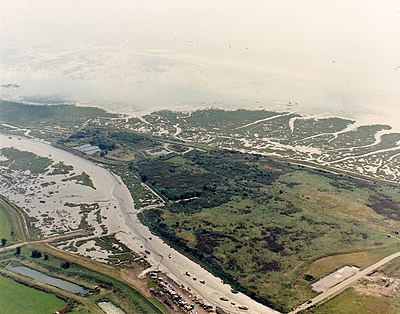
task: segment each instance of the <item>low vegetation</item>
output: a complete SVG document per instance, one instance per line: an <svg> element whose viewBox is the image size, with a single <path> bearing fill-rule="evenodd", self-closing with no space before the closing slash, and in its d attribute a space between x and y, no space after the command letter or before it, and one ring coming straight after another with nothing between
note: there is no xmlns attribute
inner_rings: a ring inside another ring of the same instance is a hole
<svg viewBox="0 0 400 314"><path fill-rule="evenodd" d="M89 313L101 313L96 304L102 300L109 300L121 307L127 313L161 313L159 305L155 305L134 288L117 279L120 277L118 270L113 270L106 266L101 266L94 262L80 257L74 257L62 252L57 252L50 247L41 245L34 245L30 247L24 246L18 255L11 251L0 254L0 273L6 274L10 277L26 284L57 295L68 301L70 305L70 311L76 309L80 312ZM17 275L2 268L9 263L24 265L37 270L45 274L72 282L83 287L87 288L90 292L87 297L73 294L66 291L43 284L29 278Z"/></svg>
<svg viewBox="0 0 400 314"><path fill-rule="evenodd" d="M287 311L315 295L310 288L310 283L351 261L363 267L396 249L400 227L399 207L400 195L398 186L357 179L344 173L333 175L322 165L318 170L306 169L308 162L329 162L335 168L394 181L398 177L395 150L373 157L374 150L393 147L400 135L396 133L383 137L381 142L374 146L376 132L389 128L383 125L367 126L334 135L355 122L338 118L316 119L298 119L300 115L261 111L253 112L244 110L228 112L213 109L198 111L190 114L163 111L144 116L145 121L135 118L127 120L120 119L92 118L87 111L83 118L68 119L67 127L59 125L64 120L52 113L39 128L33 129L31 134L55 140L60 144L71 147L87 143L99 146L102 151L88 158L100 162L120 176L128 186L138 207L165 203L165 207L146 209L139 218L172 246L194 259L240 291L265 304L281 311ZM296 165L253 154L239 153L231 150L253 151L268 153L302 161L304 165ZM94 187L87 174L72 174L66 179ZM34 126L33 119L18 119L25 126ZM360 155L367 154L363 162L351 157L354 152ZM81 228L88 227L84 212ZM6 123L14 110L7 108ZM73 110L74 107L61 107L53 110ZM153 194L146 186L155 190L162 200ZM380 170L371 172L377 162ZM62 271L69 272L76 268L71 267ZM384 164L390 158L393 162ZM49 130L55 130L54 136ZM66 167L59 166L60 171Z"/></svg>
<svg viewBox="0 0 400 314"><path fill-rule="evenodd" d="M392 247L396 242L399 223L387 215L387 219L373 203L374 198L396 200L399 190L389 186L382 191L372 184L342 175L334 175L322 170L309 170L303 166L274 161L266 157L210 148L185 152L185 143L173 142L174 151L167 154L152 155L147 152L163 151L165 141L170 141L164 138L119 131L112 128L89 128L81 131L80 141L90 142L94 138L100 139L109 145L114 144L118 148L133 151L135 155L132 161L110 160L106 154L103 158L93 157L97 162L102 162L114 172L121 176L130 189L137 206L145 207L149 198L155 197L145 193L141 183L145 183L157 192L167 204L164 209L150 209L140 215L141 220L170 244L234 286L238 290L278 310L287 311L315 295L310 288L310 282L328 273L311 271L309 266L315 261L327 256ZM337 121L332 121L332 131L338 130ZM325 266L325 271L329 273L337 268ZM72 136L68 145L77 140Z"/></svg>
<svg viewBox="0 0 400 314"><path fill-rule="evenodd" d="M388 220L368 206L370 198L377 193L372 184L346 180L336 176L312 171L299 170L295 167L271 161L264 157L221 151L214 151L207 153L188 153L184 158L166 157L138 162L131 170L146 177L146 182L169 201L164 209L146 210L140 219L179 250L188 254L238 289L258 300L281 311L287 311L314 295L304 277L306 267L315 260L329 255L383 247L395 244L395 232L400 226L395 220ZM316 279L319 274L312 273Z"/></svg>
<svg viewBox="0 0 400 314"><path fill-rule="evenodd" d="M90 107L79 107L71 105L44 105L38 106L21 104L0 100L0 122L13 125L18 127L31 129L30 135L38 138L42 138L55 141L68 135L76 131L90 119L106 119L118 116L98 108ZM13 133L22 135L23 133L14 130ZM10 131L10 128L3 127L4 130Z"/></svg>
<svg viewBox="0 0 400 314"><path fill-rule="evenodd" d="M66 165L61 161L57 163L52 165L51 168L51 172L48 174L52 175L67 174L71 172L74 169L73 166L69 165Z"/></svg>
<svg viewBox="0 0 400 314"><path fill-rule="evenodd" d="M91 188L95 189L95 187L89 175L84 172L82 172L82 174L77 175L73 175L67 178L61 180L64 181L73 181L77 184L79 184L91 187Z"/></svg>
<svg viewBox="0 0 400 314"><path fill-rule="evenodd" d="M46 157L42 157L30 152L25 151L21 151L14 148L9 148L5 147L5 148L0 149L0 154L8 160L0 160L0 166L8 167L9 169L23 171L30 171L31 173L38 174L46 172L48 168L52 163L53 161Z"/></svg>
<svg viewBox="0 0 400 314"><path fill-rule="evenodd" d="M1 293L0 302L0 313L14 313L51 314L61 310L66 306L66 302L52 294L44 292L17 282L9 278L0 275L0 289Z"/></svg>
<svg viewBox="0 0 400 314"><path fill-rule="evenodd" d="M24 220L25 220L24 214L17 208L9 203L4 199L0 195L0 239L6 239L8 244L12 244L22 240L25 240L30 236L25 234L26 233L24 225L25 224ZM29 222L28 227L29 229Z"/></svg>
<svg viewBox="0 0 400 314"><path fill-rule="evenodd" d="M10 239L14 239L14 234L12 222L11 218L9 215L8 211L2 203L0 200L0 239L6 239L8 243L9 241L10 243Z"/></svg>
<svg viewBox="0 0 400 314"><path fill-rule="evenodd" d="M367 267L377 262L385 257L395 253L399 251L398 245L393 245L395 246L391 246L378 249L366 250L361 250L357 252L348 253L342 254L338 254L332 255L318 259L307 266L304 270L304 275L308 274L317 279L321 278L334 271L343 267L347 265L353 265L358 267L362 269Z"/></svg>
<svg viewBox="0 0 400 314"><path fill-rule="evenodd" d="M164 313L164 307L154 299L148 299L133 287L123 282L119 270L90 260L79 256L74 256L64 252L57 250L46 244L37 243L28 245L22 245L14 249L3 250L0 254L0 288L1 292L0 305L0 313L51 313L62 310L83 313L103 313L97 305L98 301L111 301L128 313ZM67 280L89 289L91 293L86 297L73 294L45 284L40 283L35 280L13 273L3 267L10 263L17 265L24 265L37 270L45 274ZM4 200L0 198L1 214L6 212L10 214L6 220L1 220L0 230L6 230L6 225L24 240L28 235L21 235L24 231L21 224L21 219L19 211ZM97 203L81 205L81 211L95 210ZM120 256L128 261L127 250L124 246ZM16 294L23 297L15 298Z"/></svg>
<svg viewBox="0 0 400 314"><path fill-rule="evenodd" d="M337 296L323 304L314 308L304 311L305 314L315 313L316 314L336 314L338 313L355 314L363 313L368 314L374 314L378 313L385 314L397 314L400 310L399 304L393 304L391 298L387 298L379 296L374 296L358 293L351 288L349 288Z"/></svg>

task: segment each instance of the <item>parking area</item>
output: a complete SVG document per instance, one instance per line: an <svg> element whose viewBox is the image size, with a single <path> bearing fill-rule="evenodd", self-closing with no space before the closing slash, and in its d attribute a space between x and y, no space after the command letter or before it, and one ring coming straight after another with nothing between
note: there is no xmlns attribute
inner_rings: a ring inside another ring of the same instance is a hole
<svg viewBox="0 0 400 314"><path fill-rule="evenodd" d="M312 285L312 289L317 292L324 292L330 288L336 285L359 272L359 268L354 266L344 266L338 270L324 277L318 281L313 284Z"/></svg>

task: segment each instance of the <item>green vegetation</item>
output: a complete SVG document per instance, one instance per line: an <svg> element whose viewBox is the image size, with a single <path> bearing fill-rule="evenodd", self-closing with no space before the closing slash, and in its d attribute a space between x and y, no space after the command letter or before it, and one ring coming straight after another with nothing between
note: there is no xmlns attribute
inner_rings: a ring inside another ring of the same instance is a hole
<svg viewBox="0 0 400 314"><path fill-rule="evenodd" d="M0 289L1 293L0 302L0 313L22 313L43 314L47 313L51 314L58 310L58 311L65 307L66 302L56 297L55 295L38 290L13 281L13 280L0 275Z"/></svg>
<svg viewBox="0 0 400 314"><path fill-rule="evenodd" d="M186 164L188 160L184 158L181 156L177 156L173 157L167 160L169 162L175 165L182 165Z"/></svg>
<svg viewBox="0 0 400 314"><path fill-rule="evenodd" d="M99 209L99 207L98 203L86 204L84 203L80 204L68 203L68 202L63 205L70 207L80 207L80 209L79 214L81 219L80 223L78 227L78 230L85 230L88 234L92 234L95 228L92 226L87 222L88 214L93 211ZM72 246L71 245L68 249L68 250L76 252L77 251L76 247Z"/></svg>
<svg viewBox="0 0 400 314"><path fill-rule="evenodd" d="M308 161L331 162L333 167L398 182L397 150L372 155L375 150L393 147L400 137L397 133L383 136L381 142L377 143L376 132L390 127L383 125L362 126L352 131L336 134L354 122L339 118L317 119L305 119L297 114L285 114L263 111L227 111L212 109L186 113L163 111L144 116L145 122L139 119L91 119L89 113L82 119L76 116L63 125L63 119L56 114L47 116L42 123L38 117L17 120L27 126L39 125L30 134L57 140L59 144L71 147L85 143L97 144L102 150L102 155L88 157L97 162L101 162L121 177L128 186L138 208L161 203L146 187L145 183L155 190L166 203L166 207L144 211L140 218L166 241L248 295L276 309L286 311L312 297L309 283L344 264L352 261L361 267L394 250L398 242L400 226L399 206L400 194L399 187L359 181L344 173L337 175L330 174L321 166L320 170L308 170L304 166L275 161L265 157L217 149L251 150L290 158L312 166ZM80 175L71 174L67 179L90 186L92 180L84 173ZM160 157L155 154L166 149L165 142L175 151ZM181 154L188 146L207 149ZM109 246L109 239L97 239L99 245ZM361 162L355 158L357 154L370 154ZM81 228L88 227L84 210ZM370 166L379 164L379 171L373 173ZM6 117L11 121L11 109L7 109ZM76 110L67 106L55 110ZM49 114L49 108L39 108Z"/></svg>
<svg viewBox="0 0 400 314"><path fill-rule="evenodd" d="M121 281L121 277L118 269L115 269L78 256L73 256L63 252L57 251L50 247L45 245L36 244L31 246L23 246L20 254L16 256L14 251L5 252L0 254L0 272L5 273L14 279L39 289L47 291L60 296L69 301L70 306L73 310L85 313L102 313L97 307L97 302L104 300L109 300L120 307L127 313L163 313L163 307L154 300L145 297L131 286ZM61 278L87 288L91 293L86 297L79 296L44 284L41 284L29 278L17 275L2 269L3 266L10 262L16 264L22 264L51 276ZM93 287L99 286L98 291Z"/></svg>
<svg viewBox="0 0 400 314"><path fill-rule="evenodd" d="M400 312L400 301L394 302L392 298L357 293L353 288L349 288L337 296L321 305L303 312L307 314L313 313L318 314L357 314L361 313L370 314L374 314L378 313L383 314L396 314Z"/></svg>
<svg viewBox="0 0 400 314"><path fill-rule="evenodd" d="M0 153L1 155L7 158L7 160L0 161L0 165L8 168L14 170L25 171L29 170L32 174L33 173L37 174L46 172L48 167L52 164L52 160L46 157L42 157L30 152L25 151L21 151L14 148L1 148Z"/></svg>
<svg viewBox="0 0 400 314"><path fill-rule="evenodd" d="M138 162L129 169L141 176L146 176L148 184L153 187L163 196L169 200L177 202L172 205L171 210L176 211L188 211L192 212L205 207L207 208L220 205L227 202L235 195L242 195L246 197L253 193L257 193L258 189L273 182L278 175L278 171L273 171L250 165L256 163L260 160L268 160L264 157L256 156L227 151L211 151L208 153L200 153L195 150L185 155L185 159L181 157L163 158L142 160ZM189 203L185 200L191 199Z"/></svg>
<svg viewBox="0 0 400 314"><path fill-rule="evenodd" d="M114 115L97 108L84 108L67 105L59 106L31 106L0 101L0 122L16 125L29 128L32 136L57 141L68 146L90 143L101 148L101 157L106 157L110 151L109 160L132 160L135 154L132 148L142 149L146 146L161 149L152 135L160 135L164 141L185 141L185 145L222 147L236 150L240 149L263 153L273 153L278 156L304 161L327 162L336 169L349 170L355 174L366 175L398 182L400 173L396 165L398 161L397 150L379 151L388 148L394 148L400 139L400 133L384 134L378 141L377 132L391 129L390 125L365 125L346 130L349 126L354 125L354 121L341 118L307 118L295 113L284 113L261 110L240 110L228 111L217 109L198 110L190 113L165 111L158 111L145 116L143 120L137 118L119 119ZM0 125L0 130L10 133L22 135L24 131L12 129ZM171 149L180 152L179 145L177 150L171 145ZM361 159L362 154L368 154ZM130 149L125 150L128 145Z"/></svg>
<svg viewBox="0 0 400 314"><path fill-rule="evenodd" d="M203 127L207 129L213 128L215 127L220 128L222 127L227 130L237 127L238 124L242 124L244 125L262 119L270 118L274 116L278 115L278 113L269 111L259 110L240 110L228 111L217 109L206 109L202 110L198 110L194 112L188 117L184 120L188 125L196 127ZM172 113L171 118L173 114L178 115L178 113ZM164 113L163 116L167 115L168 118L168 114ZM170 118L172 123L174 120Z"/></svg>
<svg viewBox="0 0 400 314"><path fill-rule="evenodd" d="M309 267L315 261L327 256L375 249L390 246L396 242L394 231L399 229L399 223L394 220L396 209L391 206L399 192L397 188L390 193L379 192L374 185L342 176L333 175L323 170L308 170L302 166L296 166L272 160L266 157L213 149L202 152L194 150L183 155L173 153L159 157L146 153L163 150L163 141L170 141L175 151L181 152L184 145L178 142L109 128L97 128L82 129L79 141L100 141L135 152L134 161L110 160L106 156L95 160L104 163L114 172L121 176L130 189L137 206L146 206L145 200L155 196L148 195L140 182L144 182L156 191L167 203L165 210L153 209L140 214L141 220L166 241L245 293L257 300L277 309L285 311L301 303L314 295L304 277L308 273L315 278L320 278ZM329 131L336 132L353 121L332 118L321 121L312 119L299 122L297 138L307 136L329 124ZM274 134L288 132L288 121L293 115L289 115L271 120L271 132L281 120L280 126ZM162 112L163 117L181 126L190 127L182 120L182 114ZM190 136L194 136L205 123L199 116L209 117L210 112L203 111L194 120L199 129ZM159 122L159 117L156 113L145 118L151 123L169 128L165 121ZM232 128L239 123L240 118L226 128L222 122L219 133ZM258 124L234 131L239 133L257 129ZM71 136L68 145L78 140ZM285 136L287 143L296 139ZM257 120L248 119L247 124ZM381 214L388 211L386 218ZM133 125L141 123L136 120Z"/></svg>
<svg viewBox="0 0 400 314"><path fill-rule="evenodd" d="M129 189L135 204L135 207L138 208L144 207L147 205L159 203L159 201L153 193L147 189L142 186L143 179L147 181L146 177L141 178L133 173L128 169L133 169L133 164L128 165L124 163L118 164L107 164L107 167L114 173L121 177Z"/></svg>
<svg viewBox="0 0 400 314"><path fill-rule="evenodd" d="M386 125L365 125L367 126L362 126L353 131L346 133L339 134L339 136L333 141L336 145L340 145L340 147L349 147L369 145L374 143L375 139L374 137L375 133L382 130L387 130L391 128Z"/></svg>
<svg viewBox="0 0 400 314"><path fill-rule="evenodd" d="M69 172L73 171L73 166L69 165L66 165L61 161L56 164L54 164L51 166L52 170L49 174L52 175L64 174L68 174Z"/></svg>
<svg viewBox="0 0 400 314"><path fill-rule="evenodd" d="M392 237L387 237L387 233L394 233L400 226L397 221L387 219L368 205L371 198L378 194L372 184L349 180L317 171L296 170L295 167L272 161L264 157L224 151L211 151L207 153L190 152L183 157L150 159L137 162L131 169L137 174L146 177L149 184L169 201L164 210L156 209L146 211L139 217L154 231L179 250L189 255L241 291L259 301L285 312L314 295L303 275L310 274L317 278L316 274L307 268L314 260L331 255L377 248L393 245L397 241Z"/></svg>
<svg viewBox="0 0 400 314"><path fill-rule="evenodd" d="M384 274L391 277L396 277L394 278L400 279L400 258L398 257L389 262L382 267L381 270Z"/></svg>
<svg viewBox="0 0 400 314"><path fill-rule="evenodd" d="M135 265L142 268L147 268L151 266L145 259L140 257L137 253L131 250L124 244L114 237L116 235L108 235L100 237L91 239L89 241L95 240L95 246L105 250L109 252L109 257L105 259L108 264L114 265L118 265L118 267L132 267ZM76 243L76 247L80 247L89 240L78 240ZM97 248L93 247L86 250L94 250Z"/></svg>
<svg viewBox="0 0 400 314"><path fill-rule="evenodd" d="M121 307L127 313L160 313L164 311L163 306L153 299L148 299L131 286L121 281L119 270L95 262L78 256L71 256L66 253L55 250L45 244L33 244L29 246L24 245L16 249L12 249L0 253L0 286L1 293L0 302L0 312L19 313L47 313L47 309L52 313L66 307L66 303L55 296L68 300L68 309L74 308L78 313L102 313L96 303L103 300L109 300ZM2 267L11 262L28 266L49 275L61 278L89 288L93 293L88 297L81 297L47 285L39 283L29 278L9 272ZM0 197L1 214L5 214L6 220L1 222L2 227L7 224L22 239L26 239L19 211ZM129 262L135 257L130 255L126 247L121 246L120 255L125 262ZM82 213L98 209L98 203L80 205ZM107 237L104 241L106 246L113 246ZM99 291L92 290L95 285L100 287ZM7 232L5 227L0 230ZM5 274L9 279L1 276ZM32 298L39 302L34 302Z"/></svg>
<svg viewBox="0 0 400 314"><path fill-rule="evenodd" d="M344 266L349 265L353 265L361 268L365 268L390 255L395 253L399 251L399 247L396 245L378 249L366 250L361 250L357 252L347 253L343 254L331 255L317 260L308 265L308 266L304 271L305 274L309 274L315 278L319 279L327 275Z"/></svg>
<svg viewBox="0 0 400 314"><path fill-rule="evenodd" d="M396 288L397 282L387 282L382 278L392 278L398 280L400 277L400 258L396 258L381 267L371 277L364 277L355 288L350 288L346 290L327 302L305 312L306 313L320 313L324 314L335 313L377 313L392 314L400 312L400 295ZM362 252L350 254L354 259L356 266L364 261L368 261L366 266L390 254L398 251L398 246L384 250L379 250L368 252ZM347 256L342 256L345 260Z"/></svg>
<svg viewBox="0 0 400 314"><path fill-rule="evenodd" d="M84 172L81 173L83 174L78 175L74 175L64 179L61 180L64 181L75 181L76 184L79 184L91 187L91 188L96 189L89 175Z"/></svg>
<svg viewBox="0 0 400 314"><path fill-rule="evenodd" d="M39 138L43 138L51 140L57 140L77 130L90 119L106 119L116 117L118 115L109 113L102 109L91 107L79 107L72 105L43 105L39 106L31 105L27 105L0 100L0 122L18 126L22 128L29 128L31 131L30 135ZM5 131L10 132L9 128L3 127ZM14 133L17 131L11 131Z"/></svg>
<svg viewBox="0 0 400 314"><path fill-rule="evenodd" d="M25 214L19 209L15 206L6 201L3 197L0 196L0 238L4 238L7 239L7 244L12 244L16 242L26 240L30 236L25 234L25 230L24 225L27 218ZM28 231L33 234L36 232L32 229ZM28 222L28 228L30 228L29 220Z"/></svg>
<svg viewBox="0 0 400 314"><path fill-rule="evenodd" d="M74 122L85 119L104 117L114 117L117 115L109 113L102 109L93 107L79 107L71 105L43 105L41 106L27 105L9 102L1 100L0 103L1 112L0 119L3 123L7 123L25 127L40 121L49 123L57 121L61 123L66 123L70 121Z"/></svg>
<svg viewBox="0 0 400 314"><path fill-rule="evenodd" d="M136 265L140 267L147 268L151 266L146 260L142 258L136 253L131 250L124 244L117 239L116 239L114 235L109 235L95 239L96 246L106 250L113 253L107 258L107 262L111 264L118 265L119 267L130 266Z"/></svg>
<svg viewBox="0 0 400 314"><path fill-rule="evenodd" d="M14 238L14 234L12 222L11 218L9 215L8 211L5 207L1 201L0 202L0 238L3 239L7 239L8 242L10 242L9 240Z"/></svg>
<svg viewBox="0 0 400 314"><path fill-rule="evenodd" d="M228 111L213 109L197 110L190 114L179 112L161 111L153 113L144 117L148 124L139 123L136 119L132 124L132 129L137 131L156 134L168 132L169 137L174 137L178 126L180 131L178 137L192 145L206 142L210 146L253 151L264 153L273 153L284 158L290 158L298 160L319 162L324 161L331 162L334 168L348 170L354 173L388 179L398 183L400 174L399 170L395 167L397 150L376 153L376 155L371 153L387 148L393 148L400 139L400 133L385 134L378 141L377 132L392 129L387 125L370 125L362 126L343 132L348 127L355 123L351 120L331 117L318 119L303 117L297 114L283 114L264 111L250 111L244 110ZM368 154L362 161L358 156ZM353 158L342 160L344 157L353 157ZM380 165L376 171L375 165Z"/></svg>

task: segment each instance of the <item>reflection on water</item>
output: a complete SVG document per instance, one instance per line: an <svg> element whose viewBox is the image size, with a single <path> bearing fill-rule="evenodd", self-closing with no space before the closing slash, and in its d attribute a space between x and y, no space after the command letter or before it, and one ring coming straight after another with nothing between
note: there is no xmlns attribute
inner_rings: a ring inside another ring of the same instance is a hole
<svg viewBox="0 0 400 314"><path fill-rule="evenodd" d="M25 266L13 266L10 264L6 264L5 268L11 271L36 280L43 283L59 288L66 291L84 296L88 295L89 291L76 284L60 279L52 277L30 268Z"/></svg>

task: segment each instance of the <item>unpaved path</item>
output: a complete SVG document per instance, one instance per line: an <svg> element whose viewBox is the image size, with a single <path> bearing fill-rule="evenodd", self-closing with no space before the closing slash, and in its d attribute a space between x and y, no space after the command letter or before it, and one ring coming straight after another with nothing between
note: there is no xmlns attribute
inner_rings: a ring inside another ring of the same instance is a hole
<svg viewBox="0 0 400 314"><path fill-rule="evenodd" d="M85 232L81 231L75 231L73 232L67 233L60 235L43 239L31 241L27 241L18 243L8 246L2 247L0 248L0 252L15 249L18 247L29 244L40 243L49 243L57 240L70 238L78 236L82 236L86 234Z"/></svg>

